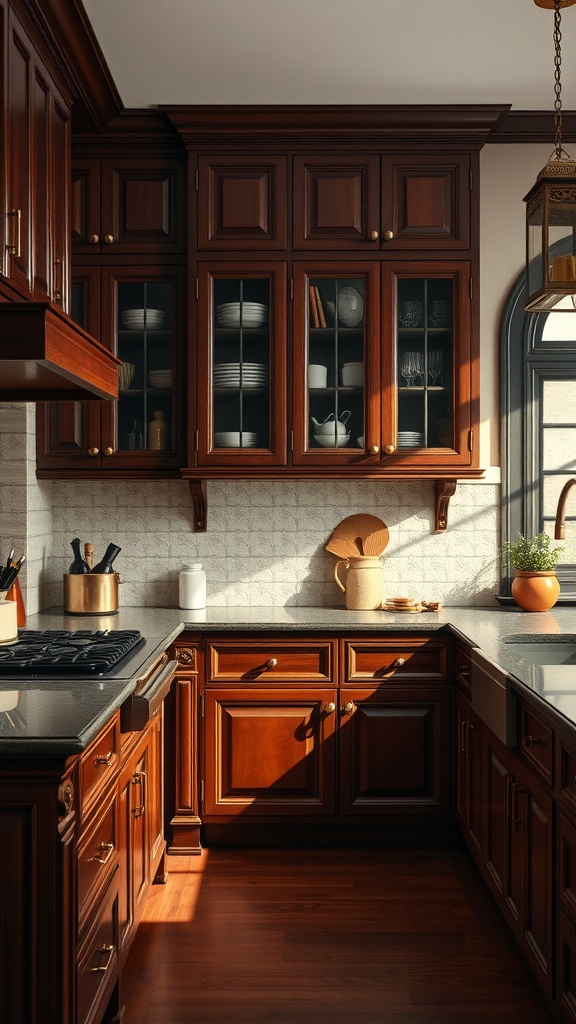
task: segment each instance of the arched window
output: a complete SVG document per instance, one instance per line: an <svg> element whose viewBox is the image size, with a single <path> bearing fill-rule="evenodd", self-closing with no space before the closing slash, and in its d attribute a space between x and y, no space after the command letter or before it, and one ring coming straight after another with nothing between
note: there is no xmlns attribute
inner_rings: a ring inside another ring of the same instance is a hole
<svg viewBox="0 0 576 1024"><path fill-rule="evenodd" d="M566 480L576 475L576 311L525 314L525 277L523 273L512 289L504 310L501 339L502 478L502 541L514 540L517 532L531 536L541 532L554 536L554 523L559 494ZM560 602L576 603L576 490L569 494L566 512L566 538L557 571L561 586ZM510 595L511 578L503 567L502 596Z"/></svg>

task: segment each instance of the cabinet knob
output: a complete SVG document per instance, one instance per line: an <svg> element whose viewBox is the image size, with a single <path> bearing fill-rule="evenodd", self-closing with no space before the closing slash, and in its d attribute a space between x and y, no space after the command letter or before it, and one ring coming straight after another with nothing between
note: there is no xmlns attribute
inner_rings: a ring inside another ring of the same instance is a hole
<svg viewBox="0 0 576 1024"><path fill-rule="evenodd" d="M92 447L88 449L88 455L91 457L95 457L99 455L99 448L96 447Z"/></svg>
<svg viewBox="0 0 576 1024"><path fill-rule="evenodd" d="M395 446L392 444L386 444L383 449L385 454L390 455L394 453L395 451Z"/></svg>
<svg viewBox="0 0 576 1024"><path fill-rule="evenodd" d="M373 230L371 231L370 231L368 236L370 241L374 241L378 240L379 236L379 232L377 230Z"/></svg>
<svg viewBox="0 0 576 1024"><path fill-rule="evenodd" d="M114 454L114 449L110 447L104 447L103 452L104 456L110 456Z"/></svg>
<svg viewBox="0 0 576 1024"><path fill-rule="evenodd" d="M99 243L100 239L98 234L93 234L89 235L88 240L89 244L95 245Z"/></svg>
<svg viewBox="0 0 576 1024"><path fill-rule="evenodd" d="M399 657L393 662L393 667L397 668L402 667L405 663L405 658Z"/></svg>
<svg viewBox="0 0 576 1024"><path fill-rule="evenodd" d="M114 236L110 234L105 234L103 237L103 242L107 245L112 244L114 241Z"/></svg>
<svg viewBox="0 0 576 1024"><path fill-rule="evenodd" d="M341 710L343 714L351 714L355 709L355 704L351 701L349 701L345 704L344 704Z"/></svg>
<svg viewBox="0 0 576 1024"><path fill-rule="evenodd" d="M380 451L379 445L374 444L369 446L369 453L372 455L378 455Z"/></svg>
<svg viewBox="0 0 576 1024"><path fill-rule="evenodd" d="M385 241L389 241L393 239L394 237L394 232L391 230L385 230L383 234L383 238Z"/></svg>
<svg viewBox="0 0 576 1024"><path fill-rule="evenodd" d="M266 663L266 668L274 668L277 666L278 662L277 658L272 657L271 656Z"/></svg>
<svg viewBox="0 0 576 1024"><path fill-rule="evenodd" d="M336 709L336 704L333 702L329 702L325 705L324 712L329 715L334 713Z"/></svg>

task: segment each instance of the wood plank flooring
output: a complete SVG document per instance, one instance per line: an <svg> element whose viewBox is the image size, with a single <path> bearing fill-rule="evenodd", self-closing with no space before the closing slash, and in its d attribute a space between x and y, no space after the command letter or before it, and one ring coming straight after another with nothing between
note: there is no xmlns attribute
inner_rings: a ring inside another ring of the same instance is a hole
<svg viewBox="0 0 576 1024"><path fill-rule="evenodd" d="M552 1021L465 850L375 849L294 850L212 849L197 857L168 857L169 883L151 889L122 980L122 1000L127 1005L123 1024L439 1024L546 1024Z"/></svg>

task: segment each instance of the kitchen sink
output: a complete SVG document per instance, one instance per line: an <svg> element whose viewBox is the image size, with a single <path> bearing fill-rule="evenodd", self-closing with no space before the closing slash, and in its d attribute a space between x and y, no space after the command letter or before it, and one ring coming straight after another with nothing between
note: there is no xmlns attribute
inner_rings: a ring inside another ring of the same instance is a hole
<svg viewBox="0 0 576 1024"><path fill-rule="evenodd" d="M545 666L550 665L576 665L576 635L540 634L519 634L502 637L502 642L515 654L535 665Z"/></svg>

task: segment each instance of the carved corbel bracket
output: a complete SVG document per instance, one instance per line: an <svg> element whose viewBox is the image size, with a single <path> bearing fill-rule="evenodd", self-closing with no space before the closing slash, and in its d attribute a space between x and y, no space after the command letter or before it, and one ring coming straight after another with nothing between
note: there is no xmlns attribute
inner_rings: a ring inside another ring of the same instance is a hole
<svg viewBox="0 0 576 1024"><path fill-rule="evenodd" d="M448 515L448 509L450 498L454 495L457 481L435 480L435 531L444 531L447 529Z"/></svg>
<svg viewBox="0 0 576 1024"><path fill-rule="evenodd" d="M201 480L189 479L189 488L193 501L193 526L194 532L205 532L207 524L207 505L205 481Z"/></svg>

